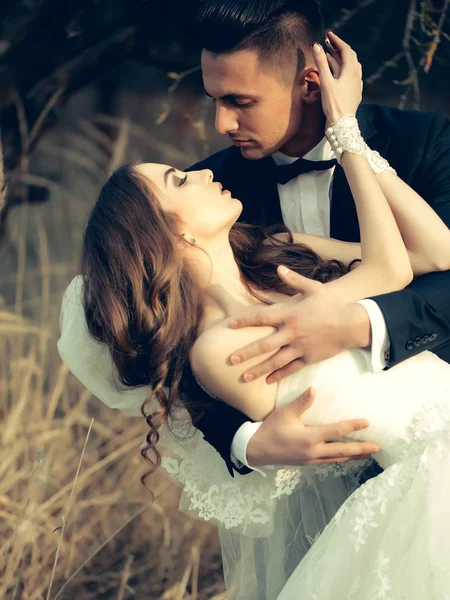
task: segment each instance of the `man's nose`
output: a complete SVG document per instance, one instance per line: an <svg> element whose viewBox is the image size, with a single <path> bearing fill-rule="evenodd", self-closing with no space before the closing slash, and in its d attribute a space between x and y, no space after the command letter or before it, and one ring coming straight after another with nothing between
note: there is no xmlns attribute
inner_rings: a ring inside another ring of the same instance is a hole
<svg viewBox="0 0 450 600"><path fill-rule="evenodd" d="M238 124L235 111L222 105L217 104L216 107L215 130L220 134L226 134L230 132L235 131L239 128Z"/></svg>

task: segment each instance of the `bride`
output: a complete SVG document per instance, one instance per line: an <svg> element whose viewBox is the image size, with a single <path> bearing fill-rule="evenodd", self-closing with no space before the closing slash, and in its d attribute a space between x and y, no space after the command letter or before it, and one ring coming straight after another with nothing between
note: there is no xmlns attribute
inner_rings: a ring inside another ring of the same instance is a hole
<svg viewBox="0 0 450 600"><path fill-rule="evenodd" d="M359 219L361 245L294 234L280 228L275 232L235 223L243 206L206 171L185 173L156 163L120 167L104 185L87 225L82 264L84 309L90 335L108 346L122 383L128 386L149 385L152 392L142 408L150 428L144 453L157 466L160 462L158 419L176 424L180 397L192 416L209 407L196 405L189 392L193 376L215 401L225 401L257 421L265 418L275 407L292 401L309 387L315 388L315 399L304 416L305 426L322 426L342 419L356 419L344 437L361 444L361 455L374 453L385 472L356 489L335 514L323 515L322 525L331 520L321 535L309 535L310 549L294 570L284 554L292 532L301 522L322 521L313 510L305 511L308 493L316 493L327 473L341 477L337 465L277 469L231 479L212 449L196 435L171 447L182 460L167 459L164 467L184 484L189 508L207 519L229 509L228 538L224 543L224 561L229 584L239 598L276 598L288 575L293 572L278 599L365 600L372 598L443 600L450 591L450 491L450 366L427 351L381 374L368 371L365 351L353 349L292 374L276 385L268 385L264 378L244 382L241 374L253 363L231 364L229 358L234 351L272 332L266 327L235 330L228 325L236 316L268 304L291 301L292 292L287 283L292 270L304 277L304 290L324 285L353 311L354 300L402 289L417 275L450 268L450 231L424 200L398 178L385 160L365 146L354 115L361 98L361 71L356 59L342 66L331 60L332 76L322 54L316 58L322 81L322 102L327 121L326 132L351 187ZM155 397L160 405L156 415L148 408ZM190 451L194 459L179 468ZM308 503L320 512L324 504ZM240 544L234 544L234 535L241 536Z"/></svg>

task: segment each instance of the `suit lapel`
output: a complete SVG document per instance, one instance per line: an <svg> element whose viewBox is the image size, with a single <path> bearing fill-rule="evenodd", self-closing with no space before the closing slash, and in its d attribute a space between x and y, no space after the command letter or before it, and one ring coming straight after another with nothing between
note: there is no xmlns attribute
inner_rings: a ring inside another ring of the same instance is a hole
<svg viewBox="0 0 450 600"><path fill-rule="evenodd" d="M330 233L331 237L345 241L356 242L360 242L360 235L356 208L354 202L343 168L338 165L335 170L332 187L330 219ZM376 129L371 119L362 106L358 111L357 116L362 135L372 150L378 151L385 158L390 142L390 138L379 133Z"/></svg>
<svg viewBox="0 0 450 600"><path fill-rule="evenodd" d="M330 237L345 241L359 241L359 228L356 210L352 195L343 169L339 164L335 169L332 186L330 220Z"/></svg>
<svg viewBox="0 0 450 600"><path fill-rule="evenodd" d="M260 204L260 216L262 224L266 227L283 222L279 195L276 177L276 165L273 158L269 157L260 161L253 161L255 168L257 165L257 171L256 175L258 183L255 187L255 200Z"/></svg>
<svg viewBox="0 0 450 600"><path fill-rule="evenodd" d="M226 170L230 175L229 183L224 187L228 187L233 194L243 202L243 211L239 220L249 223L267 226L283 222L275 174L275 163L271 157L265 159L250 161L243 158L240 152L230 157L232 161Z"/></svg>

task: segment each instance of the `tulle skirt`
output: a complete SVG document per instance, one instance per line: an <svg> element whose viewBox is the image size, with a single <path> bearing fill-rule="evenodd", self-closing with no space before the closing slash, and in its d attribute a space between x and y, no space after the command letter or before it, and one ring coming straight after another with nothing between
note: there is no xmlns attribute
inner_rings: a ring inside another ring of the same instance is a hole
<svg viewBox="0 0 450 600"><path fill-rule="evenodd" d="M381 474L362 485L343 505L293 573L280 595L278 600L450 600L450 430L446 429L429 439L418 442L401 461L389 467Z"/></svg>
<svg viewBox="0 0 450 600"><path fill-rule="evenodd" d="M325 464L310 467L265 469L265 477L255 471L248 475L231 477L219 455L205 442L199 432L190 436L181 430L177 443L172 435L163 468L183 486L180 508L199 518L216 523L219 527L224 561L225 578L231 599L248 600L354 600L450 600L450 366L431 353L425 352L383 373L369 373L365 354L355 350L346 352L293 374L279 384L277 404L289 402L311 384L317 389L317 398L302 420L308 425L319 425L364 416L370 421L370 427L348 436L378 443L383 450L376 456L384 472L360 486L361 463Z"/></svg>
<svg viewBox="0 0 450 600"><path fill-rule="evenodd" d="M264 476L257 472L231 477L222 458L203 438L201 433L189 427L189 419L180 414L171 425L171 432L163 433L159 447L165 454L162 461L163 467L170 477L183 487L179 509L194 517L217 525L220 537L225 581L230 600L275 600L291 574L340 507L359 486L358 474L365 463L361 461L345 464L327 464L298 468L277 467L264 469Z"/></svg>

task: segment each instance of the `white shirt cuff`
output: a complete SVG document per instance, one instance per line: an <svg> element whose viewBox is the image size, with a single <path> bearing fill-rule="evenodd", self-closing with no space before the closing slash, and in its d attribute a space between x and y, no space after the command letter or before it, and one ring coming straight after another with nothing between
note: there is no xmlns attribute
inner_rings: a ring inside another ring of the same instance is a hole
<svg viewBox="0 0 450 600"><path fill-rule="evenodd" d="M382 370L388 365L390 357L389 355L390 341L385 320L382 312L380 308L374 300L367 299L358 301L366 310L370 319L372 334L371 358L370 362L373 372L378 372Z"/></svg>
<svg viewBox="0 0 450 600"><path fill-rule="evenodd" d="M238 468L245 466L259 473L266 478L266 475L263 469L273 469L273 465L266 466L262 469L249 465L247 459L247 447L251 437L256 433L261 426L263 422L251 422L247 421L237 431L233 439L231 446L231 459L235 466Z"/></svg>

